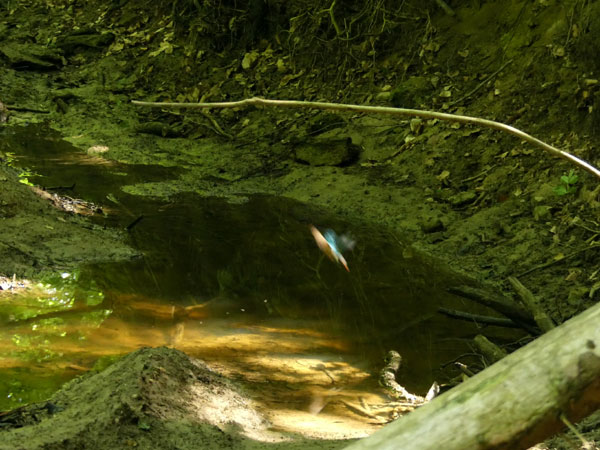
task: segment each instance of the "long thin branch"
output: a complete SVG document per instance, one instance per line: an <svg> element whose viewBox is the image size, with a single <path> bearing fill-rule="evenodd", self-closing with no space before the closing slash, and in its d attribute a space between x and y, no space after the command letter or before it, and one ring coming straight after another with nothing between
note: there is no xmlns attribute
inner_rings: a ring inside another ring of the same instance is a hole
<svg viewBox="0 0 600 450"><path fill-rule="evenodd" d="M132 101L134 105L167 108L181 108L198 109L221 108L239 108L257 105L286 108L310 108L322 110L348 111L352 112L386 114L400 116L411 116L429 119L437 119L481 126L509 133L531 144L569 161L600 178L600 170L583 160L567 152L552 146L516 128L503 123L481 118L422 110L377 106L364 106L352 104L342 104L323 102L266 99L258 97L254 97L244 100L228 102L198 103L156 102Z"/></svg>
<svg viewBox="0 0 600 450"><path fill-rule="evenodd" d="M521 326L508 318L502 318L469 313L463 311L455 310L439 307L438 312L446 316L453 318L477 323L502 327L517 328L521 328Z"/></svg>

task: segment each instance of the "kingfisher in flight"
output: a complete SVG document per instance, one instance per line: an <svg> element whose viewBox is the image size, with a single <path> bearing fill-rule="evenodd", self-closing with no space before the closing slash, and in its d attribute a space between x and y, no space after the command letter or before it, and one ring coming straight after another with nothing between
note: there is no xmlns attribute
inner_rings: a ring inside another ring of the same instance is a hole
<svg viewBox="0 0 600 450"><path fill-rule="evenodd" d="M354 247L355 243L353 240L346 235L339 236L331 229L326 229L323 234L314 226L310 224L310 230L319 249L331 260L340 264L349 272L349 269L346 261L342 253L343 251L350 250Z"/></svg>

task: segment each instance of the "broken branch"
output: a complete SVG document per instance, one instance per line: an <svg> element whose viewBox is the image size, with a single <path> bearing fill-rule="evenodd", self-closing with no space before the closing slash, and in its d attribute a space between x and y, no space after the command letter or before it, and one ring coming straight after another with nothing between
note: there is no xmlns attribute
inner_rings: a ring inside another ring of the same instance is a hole
<svg viewBox="0 0 600 450"><path fill-rule="evenodd" d="M516 277L507 277L513 288L528 310L531 311L533 317L536 323L543 332L547 332L555 327L554 323L545 311L541 307L531 291L524 286Z"/></svg>

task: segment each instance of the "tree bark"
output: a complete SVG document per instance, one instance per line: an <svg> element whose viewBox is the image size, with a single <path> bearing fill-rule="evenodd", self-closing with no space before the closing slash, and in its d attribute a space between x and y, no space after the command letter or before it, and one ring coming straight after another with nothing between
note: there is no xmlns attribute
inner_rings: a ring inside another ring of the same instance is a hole
<svg viewBox="0 0 600 450"><path fill-rule="evenodd" d="M427 404L401 418L369 437L351 444L346 450L391 450L408 449L413 450L512 449L525 449L559 432L564 425L560 417L562 413L574 423L600 407L600 303L557 327Z"/></svg>

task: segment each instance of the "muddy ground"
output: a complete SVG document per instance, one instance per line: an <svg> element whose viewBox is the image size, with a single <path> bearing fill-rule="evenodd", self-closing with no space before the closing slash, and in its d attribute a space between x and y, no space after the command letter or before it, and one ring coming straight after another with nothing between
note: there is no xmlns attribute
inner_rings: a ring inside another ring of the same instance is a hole
<svg viewBox="0 0 600 450"><path fill-rule="evenodd" d="M416 108L476 116L507 123L598 166L600 157L594 146L600 132L599 75L600 5L592 1L451 1L452 15L430 2L402 2L401 7L373 2L351 2L326 9L318 2L203 2L111 2L60 0L20 0L0 6L0 100L9 112L3 127L17 127L42 121L84 152L102 150L101 157L125 163L158 164L186 169L177 179L125 186L126 193L165 197L186 191L238 201L248 194L263 193L289 197L333 210L353 223L388 227L418 248L495 289L511 294L507 276L517 276L558 324L595 303L598 293L598 184L596 178L573 165L502 132L434 120L397 119L386 116L256 108L199 111L133 106L130 100L208 102L240 100L252 96ZM44 270L71 267L85 261L126 258L133 256L116 231L95 228L82 218L60 212L21 183L4 154L0 211L1 247L0 274L34 277ZM97 243L110 238L109 246Z"/></svg>

